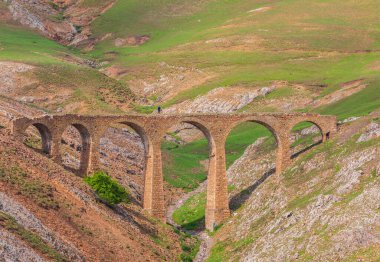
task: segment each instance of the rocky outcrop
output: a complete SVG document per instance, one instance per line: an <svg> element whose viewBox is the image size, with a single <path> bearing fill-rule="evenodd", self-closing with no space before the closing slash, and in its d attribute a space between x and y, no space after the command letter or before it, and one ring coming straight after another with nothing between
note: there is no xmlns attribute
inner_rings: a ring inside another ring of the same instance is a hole
<svg viewBox="0 0 380 262"><path fill-rule="evenodd" d="M38 30L45 35L51 38L60 42L68 44L73 40L75 35L78 33L73 24L67 21L53 21L56 20L60 20L63 15L60 10L55 9L54 5L50 5L44 1L40 0L33 1L19 0L4 0L7 2L9 10L11 11L14 20L16 20L25 26Z"/></svg>
<svg viewBox="0 0 380 262"><path fill-rule="evenodd" d="M357 141L358 143L368 141L372 139L374 139L380 137L380 124L375 122L372 122L366 127L365 132L361 135Z"/></svg>
<svg viewBox="0 0 380 262"><path fill-rule="evenodd" d="M272 87L263 87L258 89L248 90L244 88L236 88L232 87L228 88L218 88L211 91L204 95L199 97L192 101L188 100L164 110L164 114L178 114L201 113L231 113L237 111L250 103L255 99L259 97L264 97L275 89L273 85ZM174 127L169 131L176 133L175 134L182 139L174 142L179 142L183 141L188 142L203 137L202 132L194 126L185 123Z"/></svg>
<svg viewBox="0 0 380 262"><path fill-rule="evenodd" d="M273 153L259 154L266 143L261 139L247 149L243 156L231 166L228 172L230 183L237 187L233 190L230 204L235 215L217 234L217 238L224 246L224 250L232 250L223 256L228 261L291 261L295 260L320 261L339 261L345 258L363 258L364 261L378 258L380 239L378 232L380 221L379 208L380 194L378 187L380 152L378 138L369 134L377 129L373 123L366 127L363 134L367 140L361 141L361 150L351 148L349 144L355 143L355 140L331 149L327 147L318 149L319 153L304 161L301 154L294 165L279 178L282 186L278 186L276 175L268 175L268 171L273 167ZM228 243L236 243L232 247Z"/></svg>
<svg viewBox="0 0 380 262"><path fill-rule="evenodd" d="M114 43L116 47L132 46L141 45L145 43L150 40L150 36L148 35L142 35L140 36L132 36L125 38L119 38L115 39Z"/></svg>
<svg viewBox="0 0 380 262"><path fill-rule="evenodd" d="M198 113L230 113L238 110L252 102L256 98L261 96L263 97L273 91L274 87L263 87L255 90L249 90L242 88L232 88L218 88L213 90L209 92L205 95L199 97L192 101L186 101L170 108L165 110L165 113L177 113L181 114Z"/></svg>
<svg viewBox="0 0 380 262"><path fill-rule="evenodd" d="M18 74L27 72L33 69L34 68L33 66L21 63L7 62L2 61L1 63L0 61L0 94L7 96L14 93L14 91L18 89L20 85L22 85L23 84L22 77Z"/></svg>
<svg viewBox="0 0 380 262"><path fill-rule="evenodd" d="M112 6L113 1L109 0L100 2L98 5L87 7L82 6L82 1L58 1L36 0L32 1L24 0L2 0L7 3L13 19L17 21L23 25L39 31L46 36L65 45L78 45L88 40L91 34L89 26L94 19L102 12Z"/></svg>
<svg viewBox="0 0 380 262"><path fill-rule="evenodd" d="M77 249L62 240L52 232L38 219L30 212L25 208L10 198L4 193L0 191L0 210L10 215L15 218L18 223L27 229L35 232L45 241L51 245L57 250L62 253L65 257L70 258L71 261L84 261L83 257Z"/></svg>
<svg viewBox="0 0 380 262"><path fill-rule="evenodd" d="M21 1L20 2L11 0L6 0L6 1L9 5L9 9L12 13L13 19L18 21L23 25L40 30L41 32L46 33L46 29L44 24L40 17L30 11L23 5Z"/></svg>
<svg viewBox="0 0 380 262"><path fill-rule="evenodd" d="M42 262L47 261L44 259L30 248L13 235L0 227L0 258L4 261L23 261L38 262Z"/></svg>

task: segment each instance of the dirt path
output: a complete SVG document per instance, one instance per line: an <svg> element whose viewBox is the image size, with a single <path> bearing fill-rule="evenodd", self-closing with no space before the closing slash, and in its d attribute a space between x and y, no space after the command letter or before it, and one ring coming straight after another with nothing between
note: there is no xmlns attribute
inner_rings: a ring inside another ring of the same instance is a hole
<svg viewBox="0 0 380 262"><path fill-rule="evenodd" d="M205 231L188 230L183 228L179 225L174 222L173 218L173 214L175 210L182 206L189 198L197 194L205 191L207 186L207 180L200 184L198 188L184 195L184 196L168 207L167 217L167 221L174 226L180 230L187 233L200 239L201 242L199 251L193 262L200 262L204 261L209 255L212 244L212 240Z"/></svg>

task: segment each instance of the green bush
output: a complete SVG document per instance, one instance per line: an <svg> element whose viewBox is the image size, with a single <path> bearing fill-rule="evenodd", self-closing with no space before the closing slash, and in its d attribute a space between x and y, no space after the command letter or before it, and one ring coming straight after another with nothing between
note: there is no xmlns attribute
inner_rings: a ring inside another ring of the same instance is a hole
<svg viewBox="0 0 380 262"><path fill-rule="evenodd" d="M122 202L129 202L129 194L126 189L121 186L118 182L114 180L106 173L102 171L97 171L92 176L84 178L84 181L92 187L98 196L108 204L112 206L116 205Z"/></svg>

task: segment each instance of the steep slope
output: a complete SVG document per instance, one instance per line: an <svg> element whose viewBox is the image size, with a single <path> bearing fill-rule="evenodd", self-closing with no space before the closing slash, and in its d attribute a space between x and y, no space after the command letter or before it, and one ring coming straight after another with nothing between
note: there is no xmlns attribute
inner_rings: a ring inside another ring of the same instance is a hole
<svg viewBox="0 0 380 262"><path fill-rule="evenodd" d="M377 261L380 257L380 241L379 228L380 224L379 207L380 194L379 189L380 165L380 127L378 117L361 119L341 127L340 135L332 141L318 146L298 157L292 166L287 169L283 175L278 178L268 172L271 167L270 160L274 154L257 154L262 142L248 148L244 155L229 169L229 181L234 187L231 197L231 206L234 211L233 216L216 233L211 255L207 261L288 261L292 260L309 261Z"/></svg>
<svg viewBox="0 0 380 262"><path fill-rule="evenodd" d="M15 23L10 17L8 7L1 2L0 9L3 15L0 20L0 95L26 103L34 107L38 107L50 113L68 112L87 113L119 113L129 108L129 104L134 97L127 86L113 79L109 78L95 69L96 63L84 55L76 49L63 46Z"/></svg>
<svg viewBox="0 0 380 262"><path fill-rule="evenodd" d="M0 196L0 233L8 237L1 241L14 248L1 250L2 257L10 256L12 260L23 257L23 253L11 253L15 250L26 249L45 260L53 259L75 261L122 261L127 257L135 261L142 261L175 260L181 252L179 236L169 228L144 216L139 207L132 204L111 209L96 201L93 194L81 179L66 171L49 160L13 140L3 129L0 134ZM12 245L14 237L22 240L19 247Z"/></svg>
<svg viewBox="0 0 380 262"><path fill-rule="evenodd" d="M341 121L353 116L367 115L380 107L379 49L380 43L379 5L376 1L368 0L359 1L243 0L223 1L219 0L109 1L88 0L78 1L37 1L9 0L0 3L0 95L7 97L0 100L0 117L5 114L5 121L16 112L38 114L42 112L27 109L28 105L51 113L112 114L123 113L132 109L139 112L152 113L158 104L164 107L164 112L180 113L197 112L249 112L309 111L336 115ZM268 145L253 153L265 155L251 163L246 153L232 169L232 191L235 209L243 200L247 201L232 220L222 227L216 237L219 241L213 249L211 260L254 258L265 260L284 259L322 260L321 256L355 260L355 256L347 246L338 247L335 243L348 243L358 251L357 257L368 259L378 256L378 238L360 227L356 233L349 228L356 223L356 213L350 212L351 208L368 212L369 216L357 216L357 220L378 232L377 214L371 205L360 207L365 201L364 197L374 191L378 179L370 175L379 145L345 140L364 126L356 122L340 138L342 142L334 141L328 147L316 148L317 155L303 158L292 167L281 181L286 188L276 188L273 177L267 172L272 166ZM163 144L166 187L170 200L176 201L182 191L192 190L207 178L207 140L191 126L181 126L170 129ZM114 127L102 141L104 168L132 191L137 201L141 199L143 155L139 139L128 130ZM227 166L243 154L245 147L269 132L257 127L241 126L231 134L227 142ZM357 161L358 168L363 167L363 174L355 173L347 163L346 157L355 162L362 155L368 156L371 161ZM352 182L364 191L357 193L355 187L346 195L336 190ZM25 245L16 246L14 236L3 230L1 234L18 250L25 250ZM76 136L70 135L62 139L76 149L80 145ZM77 45L82 49L68 48L41 37L41 34L66 45ZM332 222L331 214L342 220L326 226L326 220L319 219L320 215ZM78 152L69 147L72 162L77 161ZM263 202L258 202L248 194L253 190ZM37 33L23 28L19 23L36 28ZM31 257L45 256L29 249ZM312 211L318 218L316 222L307 215ZM337 165L330 160L331 156L336 157ZM354 177L363 177L363 181L357 182ZM348 181L338 180L347 176L351 177ZM150 259L157 259L152 253L148 252ZM369 250L359 250L361 244ZM85 245L83 253L91 249ZM133 234L138 231L129 231L125 234ZM343 211L347 218L340 216Z"/></svg>
<svg viewBox="0 0 380 262"><path fill-rule="evenodd" d="M101 1L86 1L88 0L77 1L65 0L67 1L55 0L40 0L36 1L14 0L3 0L7 5L13 20L17 21L27 27L38 30L41 33L51 39L67 45L77 45L84 42L87 44L91 43L89 39L90 34L89 27L94 18L109 8L114 2L113 0Z"/></svg>

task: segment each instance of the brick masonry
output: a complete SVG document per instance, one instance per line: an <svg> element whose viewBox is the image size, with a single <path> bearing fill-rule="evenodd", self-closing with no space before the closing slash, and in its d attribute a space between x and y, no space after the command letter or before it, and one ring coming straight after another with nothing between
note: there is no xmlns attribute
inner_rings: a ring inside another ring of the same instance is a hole
<svg viewBox="0 0 380 262"><path fill-rule="evenodd" d="M200 129L209 141L210 155L207 189L206 224L206 228L211 230L229 216L226 168L225 143L228 135L234 127L243 122L255 122L263 125L269 129L275 137L278 145L276 165L277 177L291 162L290 139L292 127L301 122L310 122L318 126L323 137L323 141L334 136L337 130L337 122L335 116L323 116L316 114L272 114L264 113L262 114L202 114L180 115L140 115L136 114L117 116L97 116L63 115L46 116L38 118L20 118L12 121L12 131L15 136L22 140L28 127L33 125L39 130L42 139L43 149L55 162L61 163L60 146L62 134L69 125L73 125L80 133L82 138L82 153L80 163L80 173L87 174L100 169L100 156L99 151L100 141L109 126L120 124L125 124L134 129L142 138L145 148L145 178L143 207L152 215L165 221L165 213L161 151L161 141L165 134L172 126L182 123L189 123Z"/></svg>

